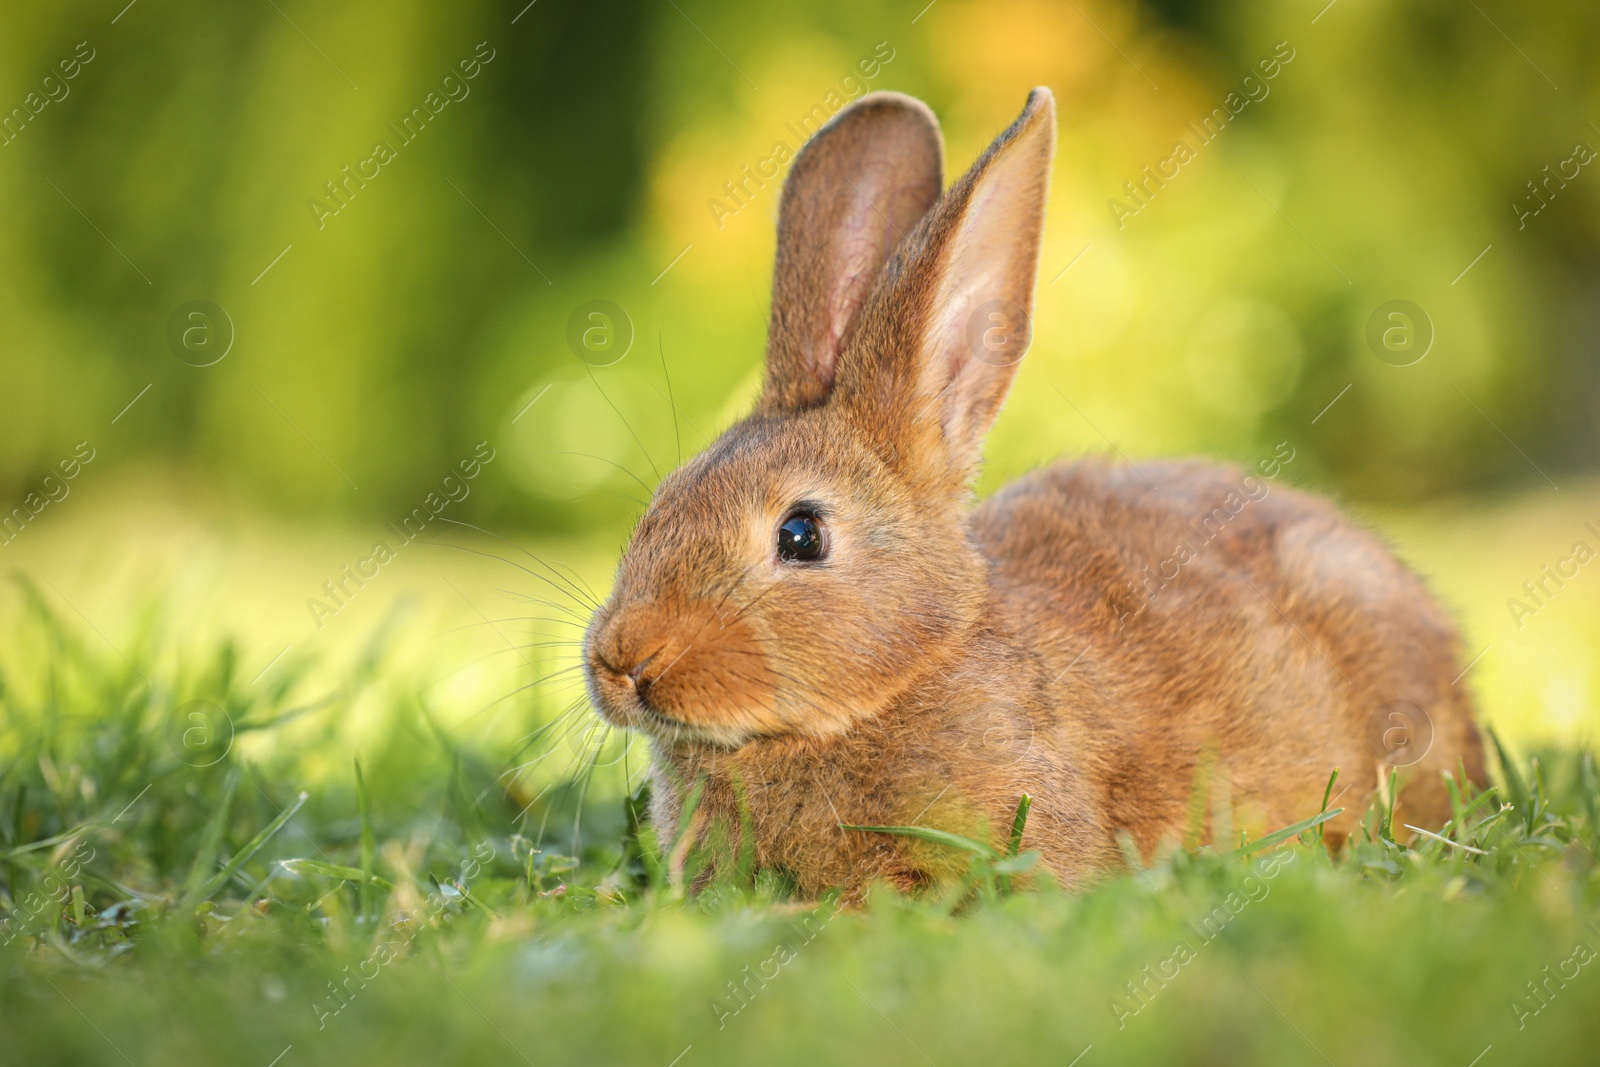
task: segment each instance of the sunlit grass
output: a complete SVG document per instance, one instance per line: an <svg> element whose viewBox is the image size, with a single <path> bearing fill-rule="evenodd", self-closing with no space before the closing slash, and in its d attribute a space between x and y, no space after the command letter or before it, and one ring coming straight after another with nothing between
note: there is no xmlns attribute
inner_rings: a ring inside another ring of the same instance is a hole
<svg viewBox="0 0 1600 1067"><path fill-rule="evenodd" d="M177 544L152 539L154 563L96 555L88 507L25 562L38 579L7 585L0 665L0 906L8 920L0 960L7 1030L0 1057L98 1062L270 1061L625 1062L793 1062L989 1063L1001 1048L1028 1062L1293 1062L1466 1064L1490 1045L1503 1062L1578 1062L1597 1039L1586 953L1600 946L1594 856L1600 783L1576 739L1594 714L1587 705L1560 747L1537 694L1519 696L1513 680L1530 666L1581 670L1595 595L1576 583L1538 645L1503 644L1474 670L1487 718L1516 740L1496 792L1462 800L1443 840L1410 838L1376 803L1356 844L1335 863L1318 850L1314 828L1284 849L1178 852L1081 894L1058 892L1023 858L979 857L966 884L918 902L880 895L862 913L791 899L773 879L721 884L693 899L665 885L630 794L642 778L642 747L598 728L568 667L585 602L604 586L607 558L463 530L399 563L319 633L300 612L322 576L364 538L360 529L270 539L270 568L260 540L165 527ZM1483 561L1543 551L1531 538L1585 506L1539 497L1499 509L1383 517L1383 526L1465 616L1469 643L1490 640L1513 564Z"/></svg>
<svg viewBox="0 0 1600 1067"><path fill-rule="evenodd" d="M1319 1050L1337 1063L1467 1062L1490 1043L1565 1063L1596 1039L1574 944L1600 944L1594 929L1597 778L1592 760L1566 750L1512 763L1494 792L1464 798L1442 836L1407 848L1379 802L1347 855L1334 863L1316 846L1315 811L1282 848L1179 852L1075 896L1040 882L1008 895L1004 879L1028 866L986 855L965 888L914 902L881 894L861 913L787 898L774 881L725 882L692 899L665 884L636 837L634 813L617 786L583 795L584 764L568 763L540 800L504 770L518 759L516 744L449 732L399 683L419 668L379 638L343 692L303 694L300 665L255 688L239 678L237 651L221 638L208 656L174 655L166 620L154 618L117 651L29 590L25 615L6 641L1 699L0 864L8 925L0 965L8 1017L6 1057L141 1063L218 1060L335 1062L353 1055L401 1062L668 1063L687 1048L704 1062L814 1062L987 1063L999 1048L1027 1061L1069 1062L1089 1045L1114 1062L1311 1062ZM342 741L338 718L355 690L381 685L390 733L357 749ZM200 689L219 695L235 744L173 710L177 698ZM1522 984L1544 980L1546 965L1573 971L1539 1001Z"/></svg>

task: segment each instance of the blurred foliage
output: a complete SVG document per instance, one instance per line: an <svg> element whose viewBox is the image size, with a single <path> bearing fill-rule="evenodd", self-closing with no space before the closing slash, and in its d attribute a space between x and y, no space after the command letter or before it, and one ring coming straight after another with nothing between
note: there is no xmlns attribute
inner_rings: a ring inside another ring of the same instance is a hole
<svg viewBox="0 0 1600 1067"><path fill-rule="evenodd" d="M1600 10L1584 0L1311 4L1286 0L986 0L745 5L727 0L415 3L120 4L113 0L14 9L0 37L0 110L25 117L1 138L0 314L8 416L0 421L0 491L19 499L83 439L99 449L98 472L156 465L198 490L288 512L397 516L485 439L504 457L460 514L572 531L619 528L657 474L737 415L754 389L763 342L778 180L766 181L731 215L710 203L772 151L810 109L870 86L924 96L945 122L951 179L1014 114L1034 83L1057 91L1061 136L1040 278L1037 340L992 442L986 486L1064 451L1202 452L1246 460L1287 438L1308 458L1300 477L1375 500L1490 487L1592 464L1600 420L1595 303L1600 180L1585 168L1520 227L1515 205L1581 141L1600 148L1595 56ZM1427 359L1405 368L1378 361L1364 339L1372 310L1400 297L1425 308L1436 335ZM168 350L168 318L196 298L225 308L237 337L221 363L191 367ZM565 340L573 311L594 298L615 302L632 322L632 349L612 366L586 367ZM1294 56L1210 144L1190 133L1283 43ZM1119 227L1108 204L1185 139L1196 156ZM395 155L322 222L309 204L382 141ZM431 94L461 91L407 144L390 130ZM482 41L487 64L449 89ZM95 57L60 81L80 41ZM859 63L888 57L865 79Z"/></svg>

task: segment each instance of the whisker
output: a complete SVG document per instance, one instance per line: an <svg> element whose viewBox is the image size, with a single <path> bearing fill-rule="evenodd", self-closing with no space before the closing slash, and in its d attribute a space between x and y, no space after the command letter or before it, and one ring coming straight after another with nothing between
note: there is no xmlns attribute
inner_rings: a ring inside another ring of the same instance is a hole
<svg viewBox="0 0 1600 1067"><path fill-rule="evenodd" d="M540 790L518 814L514 819L513 823L521 822L525 820L528 813L531 809L549 790L553 788L555 783L552 782L547 784L544 788Z"/></svg>
<svg viewBox="0 0 1600 1067"><path fill-rule="evenodd" d="M578 784L583 776L569 776L567 781L562 788L560 795L552 805L546 809L545 816L541 821L540 832L535 844L542 844L549 816L554 808L565 802L566 798L571 795L571 791L574 785ZM581 817L581 804L580 802L574 824L575 842L578 829L578 821ZM583 758L583 751L577 755L580 762ZM585 742L584 752L587 752L587 742Z"/></svg>
<svg viewBox="0 0 1600 1067"><path fill-rule="evenodd" d="M552 740L550 745L539 755L518 765L519 772L526 772L552 756L559 754L561 743L574 744L574 739L580 732L594 730L594 723L587 715L579 714L584 710L580 707L562 713L561 717L553 725L559 725L564 727ZM582 746L586 750L588 742L585 738Z"/></svg>
<svg viewBox="0 0 1600 1067"><path fill-rule="evenodd" d="M598 495L615 496L628 501L642 510L647 510L649 506L648 501L640 499L631 495L612 488L600 488L594 492L582 494L571 498L565 502L574 503L590 500Z"/></svg>
<svg viewBox="0 0 1600 1067"><path fill-rule="evenodd" d="M722 606L726 604L727 600L743 585L755 568L757 564L750 564L743 569L737 579L725 590L723 595L713 610L720 615Z"/></svg>
<svg viewBox="0 0 1600 1067"><path fill-rule="evenodd" d="M678 424L678 411L674 400L671 382L664 351L664 337L658 333L658 349L664 377L667 387L669 408L672 414L677 460L680 467L683 461L681 442L681 437Z"/></svg>
<svg viewBox="0 0 1600 1067"><path fill-rule="evenodd" d="M538 727L531 733L518 740L515 744L510 759L514 761L524 751L537 742L542 735L557 727L574 714L584 710L587 703L587 694L576 699L554 718ZM531 766L536 760L522 766Z"/></svg>
<svg viewBox="0 0 1600 1067"><path fill-rule="evenodd" d="M584 361L585 368L591 381L604 400L622 422L629 433L644 454L658 482L661 476L648 451L630 424L600 385L592 367L588 362Z"/></svg>
<svg viewBox="0 0 1600 1067"><path fill-rule="evenodd" d="M588 789L594 775L600 755L609 733L609 729L597 736L594 754L583 776L577 799L573 829L574 853L581 855L581 821Z"/></svg>
<svg viewBox="0 0 1600 1067"><path fill-rule="evenodd" d="M763 598L769 593L778 588L777 583L773 583L766 589L759 593L740 609L731 619L724 623L725 626L738 621Z"/></svg>
<svg viewBox="0 0 1600 1067"><path fill-rule="evenodd" d="M690 418L687 413L674 406L675 413L681 416L684 422L688 424L700 436L702 445L708 443L711 437ZM653 383L648 383L658 396L671 403L671 399L667 394L663 394L660 388ZM680 450L680 466L681 462L681 448Z"/></svg>
<svg viewBox="0 0 1600 1067"><path fill-rule="evenodd" d="M598 605L602 599L588 584L577 570L569 564L559 561L551 561L554 566L565 569L572 577L588 594L591 599Z"/></svg>
<svg viewBox="0 0 1600 1067"><path fill-rule="evenodd" d="M632 748L633 734L632 729L624 727L623 731L624 735L623 760L624 764L624 790L625 802L634 817L638 819L638 812L633 810L632 804L634 789L632 785L632 772L629 757Z"/></svg>
<svg viewBox="0 0 1600 1067"><path fill-rule="evenodd" d="M561 580L567 588L578 596L579 602L584 602L586 597L589 605L598 609L600 603L591 593L587 593L558 571L548 562L534 554L525 547L491 531L475 525L441 516L443 521L468 528L493 538L521 552Z"/></svg>
<svg viewBox="0 0 1600 1067"><path fill-rule="evenodd" d="M447 732L452 734L518 694L581 667L580 663L551 673L526 685L516 687L511 691L489 702L470 715L456 723ZM423 691L441 683L452 675L467 668L463 667L456 671L450 672L423 687ZM468 666L472 666L493 656L504 654L512 649L501 649L487 654ZM586 700L586 696L579 699Z"/></svg>
<svg viewBox="0 0 1600 1067"><path fill-rule="evenodd" d="M521 693L536 687L562 675L571 673L582 669L583 663L577 663L552 672L527 684L516 687L509 692L497 698L474 715L479 714L500 703L510 699Z"/></svg>
<svg viewBox="0 0 1600 1067"><path fill-rule="evenodd" d="M541 622L564 626L573 626L573 620L534 616L522 616L496 619L484 619L477 622L468 623L438 631L439 636L452 634L487 625L491 626L519 622Z"/></svg>
<svg viewBox="0 0 1600 1067"><path fill-rule="evenodd" d="M621 464L603 457L584 452L572 451L560 451L552 454L586 458L609 465L631 478L641 486L648 495L654 492L653 488L629 469Z"/></svg>
<svg viewBox="0 0 1600 1067"><path fill-rule="evenodd" d="M509 645L504 648L498 648L481 654L445 672L422 686L424 692L467 670L480 665L496 657L504 656L510 653L516 653L541 646L537 644L519 645ZM568 642L552 642L545 644L559 646ZM487 709L487 706L474 713L474 717Z"/></svg>
<svg viewBox="0 0 1600 1067"><path fill-rule="evenodd" d="M564 622L582 628L587 627L590 616L578 613L568 606L556 603L521 591L501 587L497 587L495 591L526 603L535 604L570 613L574 617Z"/></svg>
<svg viewBox="0 0 1600 1067"><path fill-rule="evenodd" d="M558 592L574 600L583 607L589 607L571 592L547 577L525 566L501 556L464 546L450 544L446 542L421 542L427 545L455 550L502 562L544 582ZM560 610L572 611L576 618L584 619L584 617L566 606L544 601L538 601Z"/></svg>

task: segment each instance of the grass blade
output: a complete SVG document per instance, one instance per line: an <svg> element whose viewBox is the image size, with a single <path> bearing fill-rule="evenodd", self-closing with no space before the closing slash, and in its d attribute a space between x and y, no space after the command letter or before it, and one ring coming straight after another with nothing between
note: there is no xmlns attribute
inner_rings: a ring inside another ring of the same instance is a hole
<svg viewBox="0 0 1600 1067"><path fill-rule="evenodd" d="M1334 785L1340 773L1340 769L1336 766L1332 772L1325 788L1324 796L1319 811L1323 812L1327 811ZM1324 839L1324 828L1319 824L1318 833L1319 842Z"/></svg>
<svg viewBox="0 0 1600 1067"><path fill-rule="evenodd" d="M1508 792L1510 802L1519 808L1523 807L1529 799L1528 787L1492 725L1485 728L1496 754Z"/></svg>
<svg viewBox="0 0 1600 1067"><path fill-rule="evenodd" d="M1006 855L1014 857L1018 855L1026 823L1031 807L1032 798L1029 794L1023 793L1018 803L1011 830L1010 838Z"/></svg>
<svg viewBox="0 0 1600 1067"><path fill-rule="evenodd" d="M32 852L55 849L62 844L84 836L107 825L107 820L101 819L78 824L71 829L0 853L0 861L10 861Z"/></svg>
<svg viewBox="0 0 1600 1067"><path fill-rule="evenodd" d="M987 844L953 833L926 827L839 824L842 829L876 833L902 835L973 853L990 860L999 859L999 854Z"/></svg>
<svg viewBox="0 0 1600 1067"><path fill-rule="evenodd" d="M360 914L365 917L376 915L376 888L383 880L374 878L376 852L375 835L372 822L370 798L360 762L358 757L354 762L360 825L360 910Z"/></svg>
<svg viewBox="0 0 1600 1067"><path fill-rule="evenodd" d="M684 883L683 875L696 839L695 830L697 814L709 780L705 774L698 776L694 785L685 799L679 816L677 830L670 850L666 858L669 884L681 887Z"/></svg>
<svg viewBox="0 0 1600 1067"><path fill-rule="evenodd" d="M243 772L236 766L229 771L222 787L221 796L202 832L199 848L185 882L179 906L188 909L204 899L200 894L216 864L221 850L232 803Z"/></svg>
<svg viewBox="0 0 1600 1067"><path fill-rule="evenodd" d="M293 874L313 874L325 877L349 881L365 888L370 884L374 888L390 891L394 888L392 883L368 871L307 858L295 858L278 861L281 867Z"/></svg>
<svg viewBox="0 0 1600 1067"><path fill-rule="evenodd" d="M189 908L207 899L219 889L273 836L286 824L308 799L308 793L302 791L292 805L283 811L229 860L226 866L201 887L192 898L186 895L184 903Z"/></svg>
<svg viewBox="0 0 1600 1067"><path fill-rule="evenodd" d="M1398 770L1391 767L1388 778L1386 789L1383 794L1382 799L1383 806L1381 814L1380 835L1383 840L1393 842L1393 818L1397 803L1398 785L1397 780Z"/></svg>
<svg viewBox="0 0 1600 1067"><path fill-rule="evenodd" d="M1317 815L1269 834L1258 840L1247 844L1229 854L1240 858L1290 839L1310 829L1320 826L1343 812L1343 808L1322 811Z"/></svg>
<svg viewBox="0 0 1600 1067"><path fill-rule="evenodd" d="M1453 848L1462 850L1482 856L1489 856L1489 852L1453 840L1428 830L1409 824L1403 824L1405 828L1413 831L1422 836L1449 846Z"/></svg>
<svg viewBox="0 0 1600 1067"><path fill-rule="evenodd" d="M1600 833L1600 810L1597 810L1597 797L1600 797L1600 775L1596 771L1594 756L1592 752L1584 752L1579 759L1578 780L1581 786L1580 792L1587 817L1589 834L1592 844L1596 839L1596 835Z"/></svg>

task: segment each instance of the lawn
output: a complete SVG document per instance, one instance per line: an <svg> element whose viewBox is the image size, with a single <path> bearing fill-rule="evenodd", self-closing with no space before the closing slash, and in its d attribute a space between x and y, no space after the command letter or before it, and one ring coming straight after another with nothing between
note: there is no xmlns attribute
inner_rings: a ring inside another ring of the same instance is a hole
<svg viewBox="0 0 1600 1067"><path fill-rule="evenodd" d="M557 598L531 554L480 538L459 545L497 555L500 578L432 574L425 556L401 563L457 601L451 620L395 609L402 579L338 621L339 641L297 640L275 661L270 619L235 596L221 623L193 609L205 553L187 550L163 582L130 577L116 626L74 584L15 576L6 589L0 665L0 1062L135 1064L473 1063L695 1065L718 1063L961 1063L1448 1064L1592 1063L1600 1040L1600 878L1600 780L1592 757L1490 708L1509 740L1492 792L1467 799L1444 837L1408 847L1376 803L1354 848L1330 860L1311 829L1271 848L1174 850L1083 893L1037 884L1011 893L977 866L972 889L917 901L879 894L861 911L790 898L760 876L688 897L661 882L652 843L633 818L642 749L595 727L569 663L582 594ZM1466 553L1500 550L1472 533L1546 527L1543 500L1529 514L1394 522L1404 549L1482 576ZM59 531L41 574L70 572L95 516ZM582 562L573 589L603 581L604 559ZM283 567L263 567L260 582L299 587ZM1580 632L1571 619L1550 619L1545 633ZM509 588L491 606L487 582Z"/></svg>

